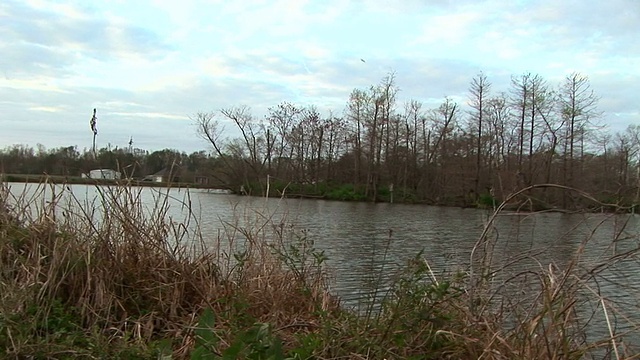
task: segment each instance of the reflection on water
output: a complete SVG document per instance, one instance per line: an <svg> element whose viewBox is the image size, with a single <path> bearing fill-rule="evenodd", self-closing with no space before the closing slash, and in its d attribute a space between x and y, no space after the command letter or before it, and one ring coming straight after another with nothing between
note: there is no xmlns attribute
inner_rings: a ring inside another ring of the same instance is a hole
<svg viewBox="0 0 640 360"><path fill-rule="evenodd" d="M205 239L217 240L221 230L230 224L263 224L267 222L293 224L298 230L304 230L318 249L325 251L334 279L332 289L349 305L357 305L363 294L378 277L386 283L407 261L421 251L436 275L440 276L468 269L471 251L491 213L485 210L438 207L418 205L355 203L319 200L271 199L214 194L201 190L143 188L140 192L140 199L151 208L158 200L167 199L170 205L169 215L174 223L189 220L191 235L200 231ZM588 286L605 298L604 303L618 308L610 309L613 322L625 323L623 315L640 320L638 312L640 305L640 273L634 251L640 246L640 221L637 215L537 213L529 215L498 215L488 236L494 242L493 265L507 267L503 277L529 270L549 269L550 263L562 270L579 258L575 266L594 275ZM73 185L64 191L71 191L82 203L90 204L99 193L94 186ZM26 185L13 183L11 192L15 194L23 193ZM595 267L603 262L616 263L611 268L602 269ZM29 185L25 193L34 192L35 185Z"/></svg>

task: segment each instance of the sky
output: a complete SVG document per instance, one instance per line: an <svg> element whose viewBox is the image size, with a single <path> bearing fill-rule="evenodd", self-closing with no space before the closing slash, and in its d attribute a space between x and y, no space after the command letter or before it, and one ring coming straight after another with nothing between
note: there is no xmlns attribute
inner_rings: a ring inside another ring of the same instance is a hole
<svg viewBox="0 0 640 360"><path fill-rule="evenodd" d="M426 108L438 106L447 96L464 105L468 100L469 82L481 71L489 78L494 93L508 90L511 77L528 73L539 74L554 86L573 71L587 76L600 101L601 121L612 132L624 130L629 124L640 124L640 0L484 0L374 0L208 1L116 0L88 1L1 0L0 5L0 148L18 144L53 147L77 145L80 150L91 147L92 135L89 123L94 107L97 111L97 146L127 147L132 137L133 146L151 151L169 148L189 152L208 149L207 143L196 135L194 114L238 106L248 106L257 119L263 119L269 108L285 101L304 106L315 105L322 114L342 115L351 90L378 84L388 74L394 71L399 89L398 108L411 98L423 102Z"/></svg>

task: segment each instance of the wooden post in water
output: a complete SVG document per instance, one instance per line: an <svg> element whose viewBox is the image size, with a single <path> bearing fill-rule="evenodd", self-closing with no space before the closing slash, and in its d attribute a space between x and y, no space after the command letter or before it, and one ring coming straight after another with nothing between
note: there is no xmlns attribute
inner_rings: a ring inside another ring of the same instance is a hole
<svg viewBox="0 0 640 360"><path fill-rule="evenodd" d="M390 203L393 203L393 196L394 186L392 182L389 186L390 198Z"/></svg>
<svg viewBox="0 0 640 360"><path fill-rule="evenodd" d="M495 193L493 187L491 187L490 186L489 191L491 198L493 206L493 207L494 212L496 209L496 204Z"/></svg>
<svg viewBox="0 0 640 360"><path fill-rule="evenodd" d="M267 173L266 190L266 196L264 197L268 198L269 197L270 187L270 175L268 174Z"/></svg>

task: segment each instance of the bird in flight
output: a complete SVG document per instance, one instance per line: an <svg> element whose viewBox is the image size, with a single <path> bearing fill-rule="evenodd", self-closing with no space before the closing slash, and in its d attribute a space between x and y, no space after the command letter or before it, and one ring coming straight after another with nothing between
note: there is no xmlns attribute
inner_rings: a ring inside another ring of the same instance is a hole
<svg viewBox="0 0 640 360"><path fill-rule="evenodd" d="M361 58L360 60L364 63L366 63L366 61L365 60Z"/></svg>

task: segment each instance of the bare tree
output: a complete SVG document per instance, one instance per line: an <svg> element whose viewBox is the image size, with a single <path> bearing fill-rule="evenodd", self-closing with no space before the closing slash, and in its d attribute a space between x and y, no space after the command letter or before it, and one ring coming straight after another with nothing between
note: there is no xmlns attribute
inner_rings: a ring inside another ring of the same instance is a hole
<svg viewBox="0 0 640 360"><path fill-rule="evenodd" d="M225 168L228 172L227 175L232 179L220 179L223 183L227 183L237 181L244 178L231 163L229 157L225 154L223 150L227 145L225 141L220 139L224 130L224 129L215 118L215 113L211 112L199 112L190 119L194 121L197 128L197 134L212 146L216 154L221 160L223 163Z"/></svg>
<svg viewBox="0 0 640 360"><path fill-rule="evenodd" d="M483 129L487 100L491 86L491 84L484 73L480 72L477 76L472 79L469 91L470 93L470 105L473 110L471 113L471 122L474 126L476 131L476 169L474 182L474 186L476 197L479 195L479 182L480 184L482 153Z"/></svg>
<svg viewBox="0 0 640 360"><path fill-rule="evenodd" d="M362 144L364 128L364 124L368 107L370 102L370 95L366 92L355 88L350 95L349 101L347 105L347 111L346 118L351 125L353 136L354 160L355 172L353 181L355 186L357 186L361 183L362 175L362 166L363 148Z"/></svg>
<svg viewBox="0 0 640 360"><path fill-rule="evenodd" d="M548 86L545 80L541 76L529 73L516 77L512 78L512 103L519 119L518 142L518 169L519 175L525 178L525 184L519 185L530 185L535 182L536 169L537 163L535 158L537 151L543 144L541 133L536 130L543 128L539 123L540 114L538 110L547 99L548 90ZM525 153L527 156L527 165L525 174L524 159ZM526 154L524 147L526 143L527 149Z"/></svg>
<svg viewBox="0 0 640 360"><path fill-rule="evenodd" d="M302 109L288 102L283 102L277 106L269 109L268 121L271 127L275 129L274 139L273 139L276 158L276 168L275 177L282 177L284 172L288 174L291 164L291 155L293 150L290 143L292 130L300 121L300 117L302 113ZM288 151L288 156L284 156Z"/></svg>
<svg viewBox="0 0 640 360"><path fill-rule="evenodd" d="M574 186L575 168L576 147L580 147L581 155L584 150L584 143L586 134L590 131L589 127L593 125L591 121L601 115L597 110L597 104L599 99L591 88L588 78L578 73L574 72L566 77L564 82L561 87L560 94L561 111L566 128L565 132L566 136L565 149L565 165L563 170L565 185ZM581 172L583 160L582 156L579 159Z"/></svg>

